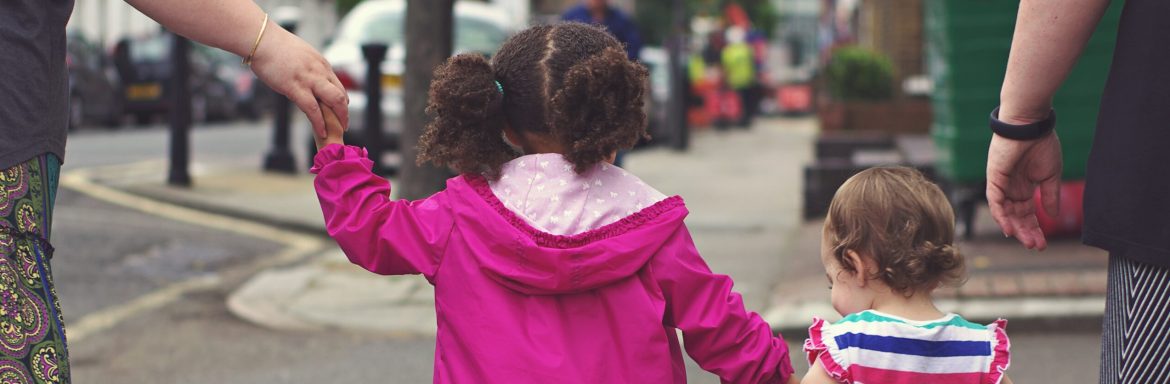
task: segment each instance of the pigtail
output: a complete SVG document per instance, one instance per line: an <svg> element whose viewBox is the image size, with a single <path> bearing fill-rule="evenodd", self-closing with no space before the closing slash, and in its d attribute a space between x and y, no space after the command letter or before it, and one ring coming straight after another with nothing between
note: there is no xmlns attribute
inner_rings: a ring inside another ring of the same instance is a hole
<svg viewBox="0 0 1170 384"><path fill-rule="evenodd" d="M450 58L436 69L430 91L426 112L432 119L419 141L419 153L417 161L420 165L426 163L450 167L461 173L484 173L490 178L498 177L502 164L516 157L517 153L503 140L503 132L506 119L503 106L503 89L495 79L491 64L480 54L462 54Z"/></svg>
<svg viewBox="0 0 1170 384"><path fill-rule="evenodd" d="M646 117L643 107L643 97L647 84L647 70L641 65L628 60L625 52L617 47L609 47L573 65L564 76L562 85L552 96L549 109L552 113L550 120L554 133L568 146L565 158L573 163L577 172L582 172L592 165L600 162L615 150L631 148L641 137L646 136Z"/></svg>

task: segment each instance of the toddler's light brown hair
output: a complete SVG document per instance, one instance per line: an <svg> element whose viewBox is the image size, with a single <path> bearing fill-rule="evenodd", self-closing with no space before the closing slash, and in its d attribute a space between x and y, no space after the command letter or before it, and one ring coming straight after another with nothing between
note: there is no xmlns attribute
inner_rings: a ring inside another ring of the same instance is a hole
<svg viewBox="0 0 1170 384"><path fill-rule="evenodd" d="M955 231L953 210L942 190L915 169L897 166L884 166L867 169L848 179L837 191L830 205L824 232L832 246L832 255L844 271L856 272L860 269L845 256L849 249L874 260L877 268L868 278L880 280L896 292L908 296L921 292L928 292L942 285L956 285L962 282L964 274L964 260L954 246Z"/></svg>

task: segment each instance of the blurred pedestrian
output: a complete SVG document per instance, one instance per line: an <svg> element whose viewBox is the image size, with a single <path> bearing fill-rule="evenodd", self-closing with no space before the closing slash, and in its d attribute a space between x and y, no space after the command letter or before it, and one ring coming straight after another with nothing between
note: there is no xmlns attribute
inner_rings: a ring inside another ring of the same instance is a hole
<svg viewBox="0 0 1170 384"><path fill-rule="evenodd" d="M622 43L628 59L634 61L639 60L639 55L643 44L640 33L636 24L631 17L622 11L609 5L607 0L583 0L581 3L567 10L562 16L562 21L577 22L602 26Z"/></svg>
<svg viewBox="0 0 1170 384"><path fill-rule="evenodd" d="M1170 68L1169 24L1163 19L1170 14L1170 2L1155 0L1125 1L1109 76L1101 99L1096 132L1085 173L1083 242L1109 251L1108 287L1104 322L1100 383L1135 382L1164 382L1170 371L1164 357L1170 342L1170 248L1170 152L1165 149L1170 140ZM1035 189L1039 188L1043 209L1054 216L1059 206L1059 187L1062 170L1061 148L1051 102L1054 94L1068 74L1110 2L1106 0L1073 2L1054 0L1023 0L1020 6L998 110L992 112L992 137L988 156L986 192L993 216L1006 235L1016 237L1026 248L1043 250L1048 245L1036 219Z"/></svg>
<svg viewBox="0 0 1170 384"><path fill-rule="evenodd" d="M740 103L738 125L745 128L750 126L754 112L753 104L758 104L754 97L756 82L756 66L754 49L746 42L746 31L739 27L734 26L727 29L727 43L721 53L721 62L724 73L725 83L729 90L733 91L738 98Z"/></svg>
<svg viewBox="0 0 1170 384"><path fill-rule="evenodd" d="M73 10L74 0L0 0L0 89L0 294L0 381L23 383L70 383L69 363L62 315L52 279L50 233L57 180L64 157L68 111L65 26ZM242 56L261 80L292 99L306 114L321 135L324 127L318 99L347 120L346 94L323 58L308 44L273 23L255 3L243 0L207 2L175 0L126 1L177 33Z"/></svg>
<svg viewBox="0 0 1170 384"><path fill-rule="evenodd" d="M1010 364L1010 342L1006 332L1006 320L1001 319L987 325L975 324L954 313L944 313L938 309L932 296L937 287L956 285L964 280L964 258L955 247L954 213L944 193L915 169L904 167L877 167L865 170L848 179L834 194L823 229L820 257L828 278L832 306L844 318L834 324L815 318L804 347L811 368L801 383L808 384L890 383L1011 384L1005 372Z"/></svg>
<svg viewBox="0 0 1170 384"><path fill-rule="evenodd" d="M447 189L421 201L391 200L388 180L374 174L362 148L343 146L341 126L331 127L315 159L316 188L329 231L351 261L377 274L422 274L434 287L439 329L435 354L435 383L686 383L685 367L675 329L682 331L688 354L704 368L734 383L795 382L786 344L757 315L746 310L729 277L712 273L697 252L684 223L687 211L680 197L667 197L628 172L608 163L619 149L628 148L645 134L643 99L647 70L629 60L618 41L599 28L576 22L532 27L511 37L489 61L480 55L456 55L436 70L427 110L434 118L421 139L419 160L455 168L463 174L448 181Z"/></svg>

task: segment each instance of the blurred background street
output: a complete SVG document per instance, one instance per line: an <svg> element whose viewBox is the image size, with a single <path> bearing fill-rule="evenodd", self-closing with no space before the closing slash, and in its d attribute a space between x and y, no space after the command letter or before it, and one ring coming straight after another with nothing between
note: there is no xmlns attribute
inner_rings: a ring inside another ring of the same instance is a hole
<svg viewBox="0 0 1170 384"><path fill-rule="evenodd" d="M623 156L623 166L664 193L682 195L691 213L686 222L711 269L733 277L749 308L762 314L789 342L798 373L807 369L800 348L812 316L835 318L818 256L821 219L831 194L850 174L879 163L916 166L945 187L955 206L970 278L964 287L940 292L942 306L981 322L1008 318L1014 360L1008 374L1017 382L1093 382L1097 374L1104 287L1105 253L1079 244L1079 186L1094 116L1062 116L1062 141L1066 132L1066 209L1061 217L1044 218L1045 230L1058 239L1043 254L1025 250L996 232L981 195L987 142L986 113L996 105L1016 3L971 9L957 0L800 0L676 1L612 0L607 3L637 24L642 46L633 56L651 68L647 108L652 139ZM307 169L312 151L308 123L228 53L197 45L189 51L191 92L183 107L191 109L191 131L183 133L170 118L176 105L170 91L173 37L120 1L79 1L70 25L71 131L54 220L54 275L66 322L75 383L201 383L430 382L434 354L434 310L430 287L420 277L380 277L354 268L326 236ZM401 154L413 135L407 73L406 8L422 1L373 0L301 1L260 1L262 6L323 52L351 94L349 142L380 147L379 170L398 186L413 163ZM451 51L491 54L509 34L534 23L556 22L577 0L457 1L453 7ZM1078 67L1071 91L1056 101L1068 105L1094 104L1103 82ZM361 44L383 42L385 53L371 80ZM1106 20L1087 52L1107 58L1110 23ZM690 364L690 382L713 383L715 377ZM982 38L983 52L965 51L956 40ZM983 35L964 28L972 19L984 23ZM186 146L173 147L175 135L190 137ZM191 183L174 183L176 171ZM1080 66L1101 65L1090 58Z"/></svg>

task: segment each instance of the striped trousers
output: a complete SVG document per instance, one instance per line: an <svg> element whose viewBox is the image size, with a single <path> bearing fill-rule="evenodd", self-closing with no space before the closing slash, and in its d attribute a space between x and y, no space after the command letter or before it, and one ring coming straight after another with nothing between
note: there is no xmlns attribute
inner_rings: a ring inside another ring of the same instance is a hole
<svg viewBox="0 0 1170 384"><path fill-rule="evenodd" d="M1109 259L1107 299L1104 319L1100 376L1100 384L1131 383L1170 383L1170 269L1142 263L1111 255Z"/></svg>

